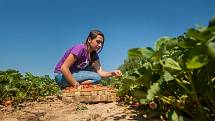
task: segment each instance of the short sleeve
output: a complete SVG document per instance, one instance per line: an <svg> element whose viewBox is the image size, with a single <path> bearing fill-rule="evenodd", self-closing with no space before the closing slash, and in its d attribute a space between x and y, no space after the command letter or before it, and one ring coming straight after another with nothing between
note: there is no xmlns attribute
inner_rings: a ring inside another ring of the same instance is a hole
<svg viewBox="0 0 215 121"><path fill-rule="evenodd" d="M76 45L72 47L70 51L70 53L76 56L78 60L79 59L80 59L82 55L84 47L83 49L83 47L79 45Z"/></svg>

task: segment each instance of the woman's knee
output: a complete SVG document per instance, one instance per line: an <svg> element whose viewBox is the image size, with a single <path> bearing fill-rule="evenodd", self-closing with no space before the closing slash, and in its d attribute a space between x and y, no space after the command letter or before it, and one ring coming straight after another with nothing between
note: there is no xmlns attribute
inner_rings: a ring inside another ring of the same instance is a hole
<svg viewBox="0 0 215 121"><path fill-rule="evenodd" d="M94 79L97 80L101 80L101 76L97 73L94 74Z"/></svg>
<svg viewBox="0 0 215 121"><path fill-rule="evenodd" d="M98 73L90 71L78 71L80 72L73 73L74 78L78 81L91 80L101 80L101 77Z"/></svg>
<svg viewBox="0 0 215 121"><path fill-rule="evenodd" d="M97 84L101 81L101 77L97 72L94 79L94 82L92 83Z"/></svg>
<svg viewBox="0 0 215 121"><path fill-rule="evenodd" d="M91 79L92 84L97 84L101 81L101 77L98 73L94 72L92 73L91 74L91 75L89 79L90 81Z"/></svg>

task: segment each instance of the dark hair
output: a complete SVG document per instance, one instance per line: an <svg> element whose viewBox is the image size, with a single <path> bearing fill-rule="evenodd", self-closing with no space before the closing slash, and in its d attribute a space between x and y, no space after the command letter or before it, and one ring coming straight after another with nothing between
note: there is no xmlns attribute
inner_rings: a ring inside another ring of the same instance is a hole
<svg viewBox="0 0 215 121"><path fill-rule="evenodd" d="M94 29L92 30L91 30L85 42L85 45L86 43L88 47L89 43L88 45L88 39L93 39L97 37L99 35L103 37L103 41L101 49L96 53L102 52L100 51L103 49L104 43L105 40L104 35L100 30Z"/></svg>

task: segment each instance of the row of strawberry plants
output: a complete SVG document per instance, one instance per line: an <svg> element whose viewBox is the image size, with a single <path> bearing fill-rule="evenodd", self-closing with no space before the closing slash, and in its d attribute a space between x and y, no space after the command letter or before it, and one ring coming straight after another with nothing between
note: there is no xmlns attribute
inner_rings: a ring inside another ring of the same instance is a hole
<svg viewBox="0 0 215 121"><path fill-rule="evenodd" d="M54 80L49 77L48 75L44 76L35 76L28 72L25 74L21 74L19 71L10 69L5 71L0 71L0 103L6 106L8 105L12 105L16 106L16 105L25 101L31 101L36 100L40 97L52 95L56 94L59 90L59 88L56 84Z"/></svg>
<svg viewBox="0 0 215 121"><path fill-rule="evenodd" d="M214 120L215 118L215 47L215 18L213 18L207 27L201 27L188 29L183 35L176 37L164 37L156 41L154 49L148 47L146 48L133 48L128 51L128 58L120 68L123 72L124 76L113 83L119 90L117 95L124 97L125 101L136 101L145 106L150 104L150 102L155 102L156 106L156 110L160 111L159 116L167 118L171 120Z"/></svg>

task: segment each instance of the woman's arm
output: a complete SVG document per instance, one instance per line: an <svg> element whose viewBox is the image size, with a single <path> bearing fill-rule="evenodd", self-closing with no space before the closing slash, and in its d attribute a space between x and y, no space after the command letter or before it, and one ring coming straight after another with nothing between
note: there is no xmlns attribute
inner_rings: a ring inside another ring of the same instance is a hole
<svg viewBox="0 0 215 121"><path fill-rule="evenodd" d="M99 60L96 60L92 65L96 70L98 74L102 77L109 77L118 76L116 77L122 76L122 74L120 70L117 70L108 72L103 70L102 68Z"/></svg>
<svg viewBox="0 0 215 121"><path fill-rule="evenodd" d="M61 71L66 79L69 83L71 85L75 86L75 87L79 86L79 84L74 78L72 74L69 69L71 65L75 64L74 63L77 59L73 54L69 54L69 55L64 62L61 67Z"/></svg>

